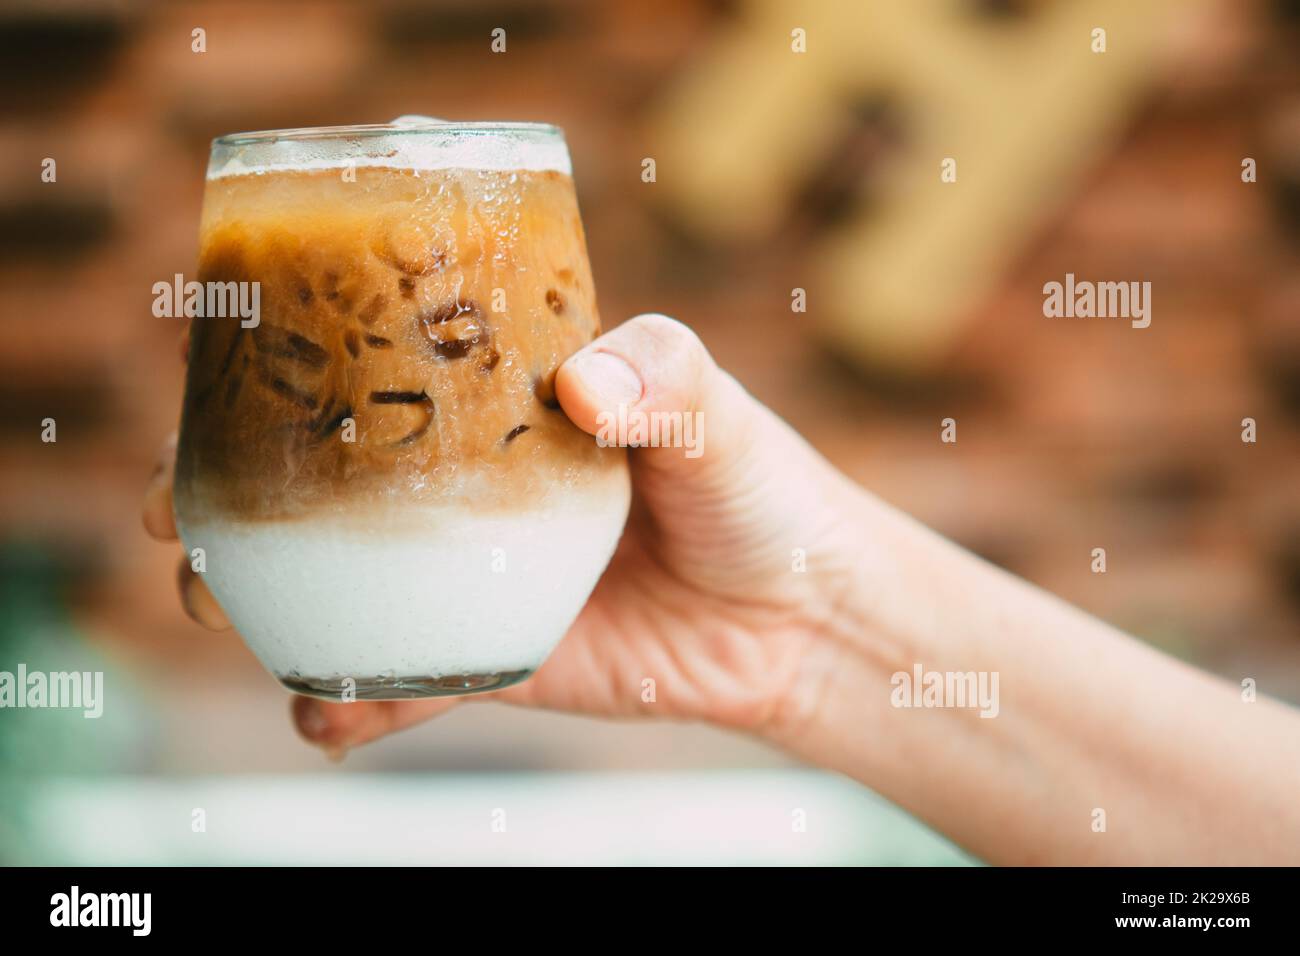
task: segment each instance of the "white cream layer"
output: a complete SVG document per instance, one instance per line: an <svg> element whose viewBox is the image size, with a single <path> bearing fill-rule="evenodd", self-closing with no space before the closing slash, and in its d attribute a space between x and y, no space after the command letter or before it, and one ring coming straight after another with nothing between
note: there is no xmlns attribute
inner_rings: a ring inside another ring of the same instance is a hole
<svg viewBox="0 0 1300 956"><path fill-rule="evenodd" d="M181 530L187 553L203 547L206 561L205 582L254 653L275 675L313 678L436 677L538 668L571 626L612 555L626 520L629 496L626 472L619 471L597 489L556 491L543 507L510 514L478 514L467 508L416 506L390 515L385 530L369 528L355 517L255 523L223 519L185 522Z"/></svg>

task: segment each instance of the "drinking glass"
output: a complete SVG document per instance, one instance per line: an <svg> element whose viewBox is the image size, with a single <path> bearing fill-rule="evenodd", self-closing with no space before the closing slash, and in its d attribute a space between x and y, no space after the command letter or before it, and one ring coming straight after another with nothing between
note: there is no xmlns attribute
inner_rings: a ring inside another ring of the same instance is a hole
<svg viewBox="0 0 1300 956"><path fill-rule="evenodd" d="M630 487L624 451L600 446L568 420L554 397L557 366L601 331L564 134L547 124L432 122L246 133L220 137L212 145L200 229L200 314L193 318L175 478L175 516L190 560L256 656L289 690L334 699L387 699L461 694L500 688L524 679L538 667L569 628L613 553L627 514Z"/></svg>

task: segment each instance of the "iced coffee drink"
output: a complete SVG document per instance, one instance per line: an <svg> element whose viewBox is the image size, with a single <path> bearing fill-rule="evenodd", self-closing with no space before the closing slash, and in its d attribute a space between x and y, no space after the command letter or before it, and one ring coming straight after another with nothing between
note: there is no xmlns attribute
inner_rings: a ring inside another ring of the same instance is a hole
<svg viewBox="0 0 1300 956"><path fill-rule="evenodd" d="M289 689L318 696L375 699L453 694L498 688L523 679L539 666L570 626L609 560L625 521L630 493L624 451L602 447L571 424L555 400L555 372L564 359L599 334L600 323L565 144L559 129L527 124L442 125L286 131L225 137L214 142L201 222L200 283L259 283L257 321L207 316L193 319L176 475L175 509L186 551L202 550L205 582L256 655Z"/></svg>

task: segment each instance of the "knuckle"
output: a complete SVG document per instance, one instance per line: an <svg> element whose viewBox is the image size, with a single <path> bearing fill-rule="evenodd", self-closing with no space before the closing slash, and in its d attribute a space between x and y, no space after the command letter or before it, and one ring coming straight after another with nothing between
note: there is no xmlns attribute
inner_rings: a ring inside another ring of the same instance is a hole
<svg viewBox="0 0 1300 956"><path fill-rule="evenodd" d="M693 367L710 364L711 360L705 347L695 331L683 323L664 314L652 313L636 317L629 323L638 333L651 339L656 350L676 367Z"/></svg>

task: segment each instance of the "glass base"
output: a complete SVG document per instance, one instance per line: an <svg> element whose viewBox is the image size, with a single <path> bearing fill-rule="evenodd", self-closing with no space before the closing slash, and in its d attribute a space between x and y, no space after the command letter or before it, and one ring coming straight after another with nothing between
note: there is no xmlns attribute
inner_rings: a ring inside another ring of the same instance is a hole
<svg viewBox="0 0 1300 956"><path fill-rule="evenodd" d="M491 673L422 677L315 678L294 674L277 676L284 687L298 694L339 702L349 699L358 700L396 700L456 696L498 690L523 681L534 672L530 669Z"/></svg>

